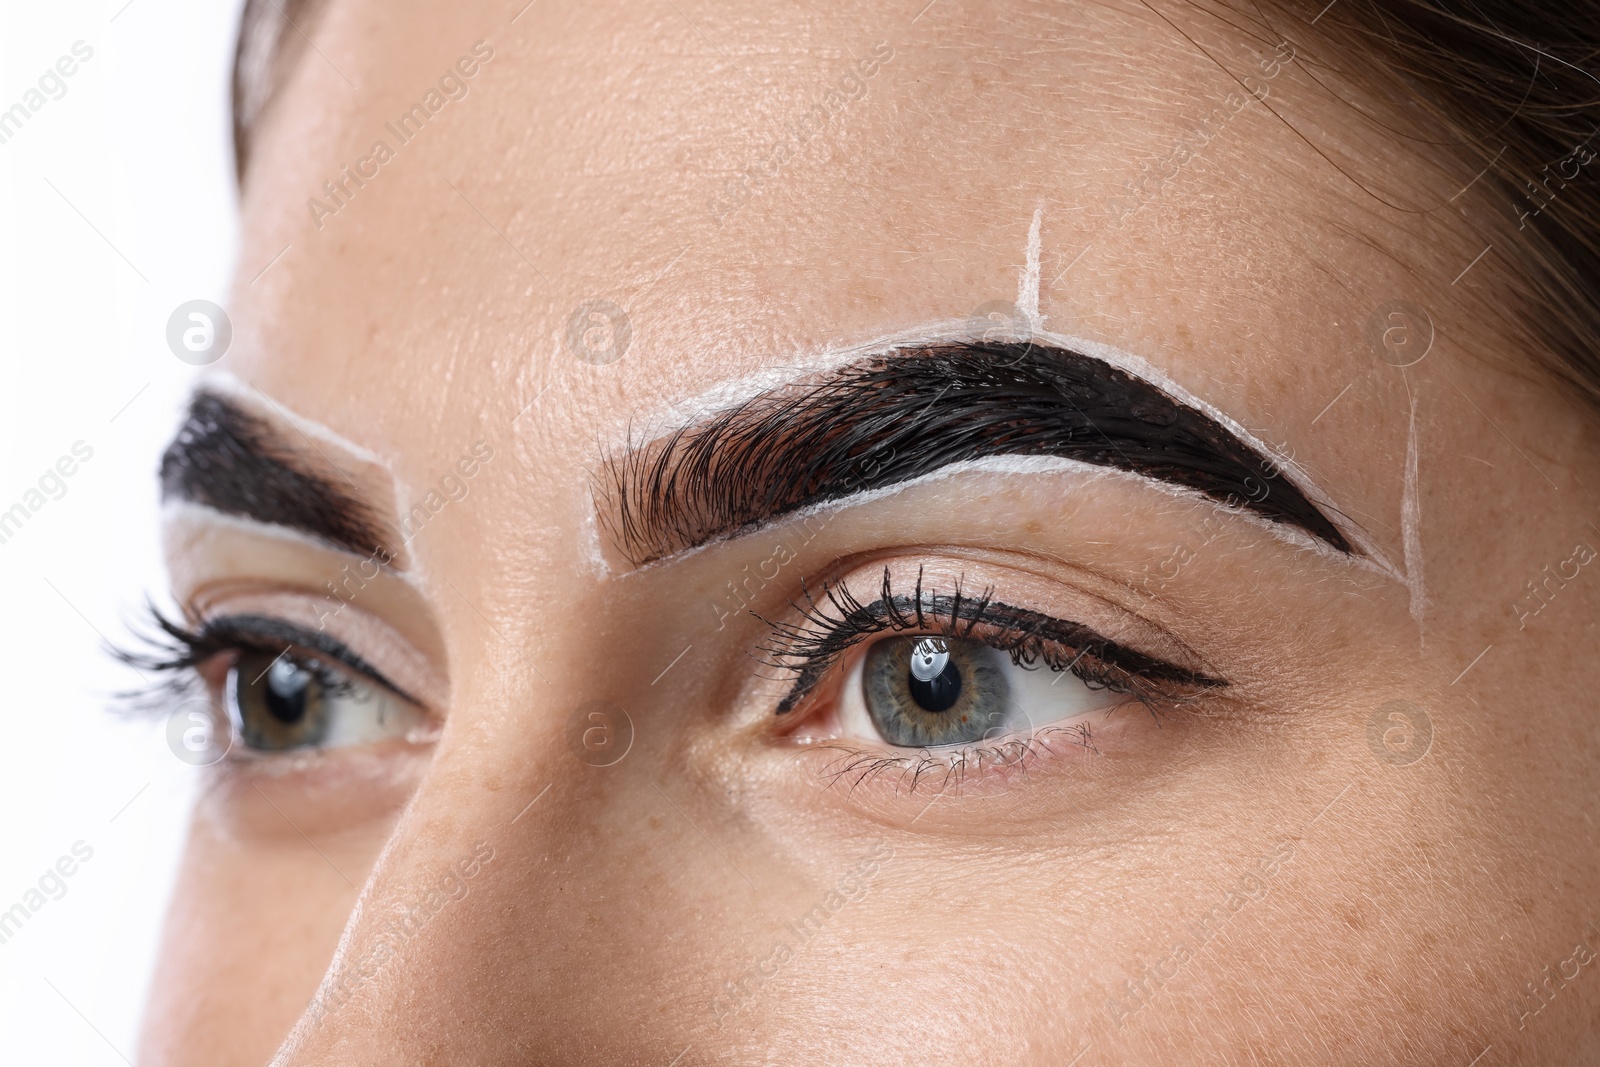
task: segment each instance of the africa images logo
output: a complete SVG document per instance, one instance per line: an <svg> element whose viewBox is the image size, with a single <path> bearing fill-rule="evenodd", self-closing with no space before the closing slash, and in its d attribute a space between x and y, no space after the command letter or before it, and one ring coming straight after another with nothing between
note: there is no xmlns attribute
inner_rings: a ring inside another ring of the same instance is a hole
<svg viewBox="0 0 1600 1067"><path fill-rule="evenodd" d="M36 87L26 90L19 101L8 108L0 109L0 144L4 144L16 136L33 115L39 112L50 102L62 99L68 91L67 79L77 73L81 64L89 61L94 55L93 48L79 39L70 46L71 55L61 55L52 68L48 68L37 78Z"/></svg>

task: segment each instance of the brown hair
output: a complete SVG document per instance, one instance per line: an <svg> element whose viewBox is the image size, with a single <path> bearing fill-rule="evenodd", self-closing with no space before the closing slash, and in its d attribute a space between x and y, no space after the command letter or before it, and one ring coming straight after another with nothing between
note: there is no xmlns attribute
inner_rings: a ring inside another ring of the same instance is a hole
<svg viewBox="0 0 1600 1067"><path fill-rule="evenodd" d="M1500 274L1507 300L1499 311L1533 341L1528 353L1594 403L1600 404L1600 247L1600 165L1589 167L1600 147L1595 106L1600 100L1600 80L1587 69L1600 51L1600 3L1563 4L1527 0L1330 0L1242 0L1251 9L1223 11L1296 46L1299 63L1369 91L1390 107L1383 117L1351 104L1389 135L1413 142L1420 151L1446 154L1472 165L1471 201L1504 216L1484 227L1487 241L1518 261ZM252 135L304 50L320 5L314 0L247 0L242 15L233 76L233 125L237 173L242 184L248 170ZM1441 205L1411 205L1421 211L1449 209Z"/></svg>
<svg viewBox="0 0 1600 1067"><path fill-rule="evenodd" d="M305 49L320 5L307 0L246 0L241 13L231 80L233 145L237 178L242 187L247 171L253 135Z"/></svg>
<svg viewBox="0 0 1600 1067"><path fill-rule="evenodd" d="M1283 35L1325 40L1349 80L1416 121L1388 131L1425 151L1467 161L1471 187L1455 203L1406 205L1425 211L1459 210L1472 204L1472 219L1496 255L1512 260L1496 280L1504 299L1495 309L1531 340L1525 353L1592 403L1600 403L1600 247L1600 112L1600 80L1588 70L1600 48L1600 4L1499 0L1311 0L1306 4L1276 3L1273 8L1298 26Z"/></svg>

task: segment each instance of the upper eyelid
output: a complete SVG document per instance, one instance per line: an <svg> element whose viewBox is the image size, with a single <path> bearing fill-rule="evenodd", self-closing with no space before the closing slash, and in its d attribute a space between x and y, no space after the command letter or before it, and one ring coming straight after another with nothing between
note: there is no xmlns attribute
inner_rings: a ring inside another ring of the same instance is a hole
<svg viewBox="0 0 1600 1067"><path fill-rule="evenodd" d="M260 615L224 615L202 621L201 636L213 641L246 644L263 651L274 651L278 646L267 642L281 642L288 648L298 647L330 659L353 672L415 704L422 703L342 642L326 634L306 629L287 621Z"/></svg>
<svg viewBox="0 0 1600 1067"><path fill-rule="evenodd" d="M1132 649L1085 624L1066 619L1060 619L986 598L973 601L981 606L977 611L953 615L954 621L968 623L959 633L952 627L939 633L944 637L980 639L972 633L981 626L1025 638L1034 637L1071 647L1098 647L1114 651L1111 657L1096 656L1132 673L1136 670L1166 674L1170 680L1213 686L1227 685L1226 681ZM877 600L865 606L865 611L893 622L881 632L903 632L907 630L938 630L938 623L926 621L928 616L950 619L952 615L942 611L936 597L925 603L914 621L909 613L916 607ZM910 602L910 597L896 597L896 601ZM873 634L863 634L860 639L869 639Z"/></svg>
<svg viewBox="0 0 1600 1067"><path fill-rule="evenodd" d="M1183 667L1160 657L1149 655L1107 636L1090 626L1073 620L1061 619L1001 602L990 601L987 606L988 616L974 619L969 631L979 625L992 626L1009 632L1034 636L1071 647L1099 645L1102 651L1111 649L1110 657L1097 653L1097 658L1132 673L1163 676L1162 680L1207 686L1224 686L1228 684L1224 679L1211 677L1200 669Z"/></svg>

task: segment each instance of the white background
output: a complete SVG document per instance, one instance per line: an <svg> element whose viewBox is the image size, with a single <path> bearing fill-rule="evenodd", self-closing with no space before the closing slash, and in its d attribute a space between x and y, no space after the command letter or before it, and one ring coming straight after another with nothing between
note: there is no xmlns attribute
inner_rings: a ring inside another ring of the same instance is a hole
<svg viewBox="0 0 1600 1067"><path fill-rule="evenodd" d="M108 694L140 681L101 652L101 636L121 644L146 594L165 600L156 532L156 465L194 372L166 348L166 320L179 303L202 297L223 305L236 237L226 89L238 4L229 0L6 0L0 7L0 111L10 107L80 39L95 53L0 151L0 512L17 502L77 440L94 449L59 500L47 502L0 551L0 912L16 903L80 839L94 854L0 951L0 1063L114 1065L134 1059L138 1024L196 771L172 756L159 725L120 723L108 713Z"/></svg>

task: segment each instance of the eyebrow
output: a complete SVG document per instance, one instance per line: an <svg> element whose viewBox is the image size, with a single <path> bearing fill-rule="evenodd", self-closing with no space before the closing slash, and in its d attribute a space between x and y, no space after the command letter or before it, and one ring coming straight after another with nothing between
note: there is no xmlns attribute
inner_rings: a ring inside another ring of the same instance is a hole
<svg viewBox="0 0 1600 1067"><path fill-rule="evenodd" d="M779 386L654 442L605 459L599 476L600 520L624 556L637 566L754 529L802 509L910 481L957 463L998 456L1055 457L1125 471L1192 492L1306 533L1347 556L1357 554L1345 534L1283 474L1279 462L1213 416L1139 376L1083 353L1035 342L955 341L894 347L815 377Z"/></svg>
<svg viewBox="0 0 1600 1067"><path fill-rule="evenodd" d="M354 486L339 484L317 471L300 450L292 447L264 420L222 396L203 391L194 396L178 432L162 456L159 473L162 502L178 500L200 504L220 512L297 530L334 547L362 554L386 552L393 558L393 549L372 506L352 491Z"/></svg>

